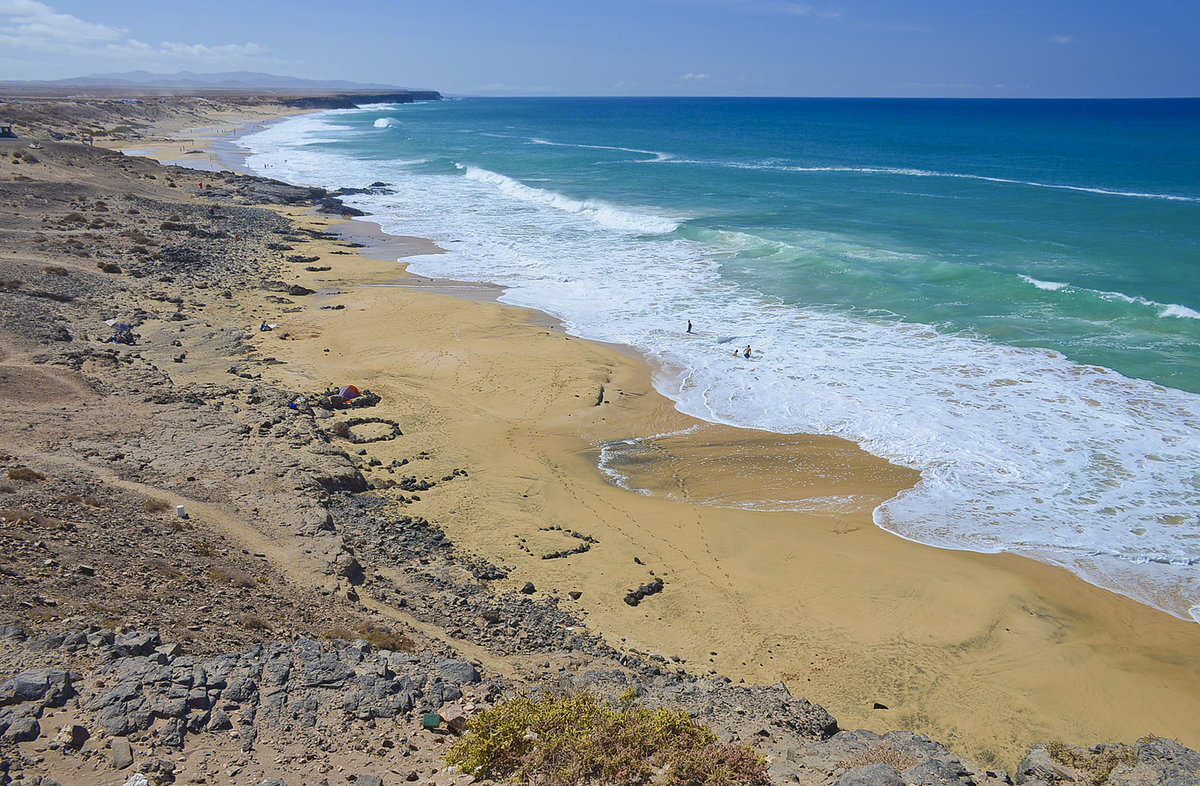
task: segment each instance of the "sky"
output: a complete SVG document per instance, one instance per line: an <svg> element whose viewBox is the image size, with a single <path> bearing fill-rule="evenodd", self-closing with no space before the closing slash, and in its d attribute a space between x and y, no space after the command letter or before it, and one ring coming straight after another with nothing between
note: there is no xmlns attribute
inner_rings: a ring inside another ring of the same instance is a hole
<svg viewBox="0 0 1200 786"><path fill-rule="evenodd" d="M353 2L229 0L45 0L0 0L0 80L43 80L140 70L158 73L244 71L432 89L452 95L589 96L765 96L997 97L1002 98L1200 96L1200 2L1193 0L821 0L791 2L784 0L359 0Z"/></svg>

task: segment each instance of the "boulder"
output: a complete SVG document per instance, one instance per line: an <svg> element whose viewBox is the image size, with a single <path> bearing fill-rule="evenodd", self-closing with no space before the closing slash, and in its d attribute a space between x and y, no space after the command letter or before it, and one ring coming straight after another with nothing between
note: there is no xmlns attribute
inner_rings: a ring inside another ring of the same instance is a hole
<svg viewBox="0 0 1200 786"><path fill-rule="evenodd" d="M1037 746L1029 751L1019 764L1015 774L1016 784L1039 783L1075 782L1077 779L1068 768L1054 760L1045 746Z"/></svg>
<svg viewBox="0 0 1200 786"><path fill-rule="evenodd" d="M0 741L17 743L29 741L37 739L40 734L40 726L37 720L30 715L18 715L7 720L7 728L0 737Z"/></svg>
<svg viewBox="0 0 1200 786"><path fill-rule="evenodd" d="M81 748L90 736L90 734L84 726L77 724L70 724L62 727L52 742L52 746L56 745L62 747L71 748L77 750Z"/></svg>
<svg viewBox="0 0 1200 786"><path fill-rule="evenodd" d="M24 671L0 684L0 707L32 701L40 702L47 706L61 706L72 693L70 675L67 671L51 667L44 667Z"/></svg>
<svg viewBox="0 0 1200 786"><path fill-rule="evenodd" d="M469 663L447 658L442 658L437 663L438 672L444 681L453 685L474 684L479 683L481 678L475 666Z"/></svg>

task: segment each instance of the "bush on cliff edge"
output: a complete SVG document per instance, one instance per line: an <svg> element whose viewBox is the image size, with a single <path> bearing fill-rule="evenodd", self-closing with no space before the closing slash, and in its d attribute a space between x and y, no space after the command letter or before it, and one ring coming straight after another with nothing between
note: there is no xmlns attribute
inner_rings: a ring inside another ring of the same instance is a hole
<svg viewBox="0 0 1200 786"><path fill-rule="evenodd" d="M588 692L535 699L522 694L471 719L467 734L447 753L446 762L478 778L501 778L559 786L574 786L587 783L644 784L650 781L667 786L702 784L706 786L752 786L766 782L766 764L754 750L718 741L712 731L693 722L684 710L663 708L652 710L635 705L632 690L621 697L617 706Z"/></svg>

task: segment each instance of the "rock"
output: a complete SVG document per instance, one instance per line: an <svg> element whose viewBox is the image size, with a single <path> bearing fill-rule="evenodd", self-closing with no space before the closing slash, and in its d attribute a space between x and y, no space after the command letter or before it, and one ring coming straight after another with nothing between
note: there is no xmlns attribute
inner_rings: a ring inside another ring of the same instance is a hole
<svg viewBox="0 0 1200 786"><path fill-rule="evenodd" d="M62 646L65 636L62 634L50 634L33 643L31 649L38 651L44 651L56 649ZM35 602L39 602L40 606L40 598L34 598Z"/></svg>
<svg viewBox="0 0 1200 786"><path fill-rule="evenodd" d="M184 744L184 739L186 732L186 721L180 717L174 717L169 719L160 731L159 736L164 745L171 748L182 749Z"/></svg>
<svg viewBox="0 0 1200 786"><path fill-rule="evenodd" d="M241 749L243 753L249 752L252 748L257 737L257 728L253 725L249 725L240 731L239 736L241 743Z"/></svg>
<svg viewBox="0 0 1200 786"><path fill-rule="evenodd" d="M20 626L13 624L5 623L0 625L0 638L5 639L9 639L15 641L24 641L27 636Z"/></svg>
<svg viewBox="0 0 1200 786"><path fill-rule="evenodd" d="M224 731L232 728L232 723L228 715L222 709L215 709L212 713L207 727L208 731Z"/></svg>
<svg viewBox="0 0 1200 786"><path fill-rule="evenodd" d="M842 774L835 782L835 786L905 786L905 780L889 765L882 763L876 763L856 767Z"/></svg>
<svg viewBox="0 0 1200 786"><path fill-rule="evenodd" d="M302 683L305 687L332 687L339 686L354 675L354 669L341 661L335 653L327 653L316 661L308 665L303 674Z"/></svg>
<svg viewBox="0 0 1200 786"><path fill-rule="evenodd" d="M533 594L536 590L535 585L531 582L527 581L519 591L523 594Z"/></svg>
<svg viewBox="0 0 1200 786"><path fill-rule="evenodd" d="M87 633L87 641L90 647L97 647L108 646L112 644L115 637L113 632L109 630L98 630Z"/></svg>
<svg viewBox="0 0 1200 786"><path fill-rule="evenodd" d="M49 667L43 667L22 672L0 684L0 707L31 701L41 702L47 706L61 706L72 693L70 675L65 670Z"/></svg>
<svg viewBox="0 0 1200 786"><path fill-rule="evenodd" d="M1053 783L1062 781L1073 782L1077 780L1066 767L1054 761L1045 746L1037 746L1029 751L1019 764L1016 773L1016 782L1020 784L1032 781L1039 782Z"/></svg>
<svg viewBox="0 0 1200 786"><path fill-rule="evenodd" d="M131 766L133 762L133 757L131 745L127 739L123 737L114 737L111 742L112 761L111 761L113 768L120 770Z"/></svg>
<svg viewBox="0 0 1200 786"><path fill-rule="evenodd" d="M138 772L146 775L149 785L154 786L173 782L176 765L172 760L164 758L151 758L138 765Z"/></svg>
<svg viewBox="0 0 1200 786"><path fill-rule="evenodd" d="M77 750L81 748L90 736L87 730L84 726L76 724L71 724L62 727L52 743L62 747L68 747Z"/></svg>
<svg viewBox="0 0 1200 786"><path fill-rule="evenodd" d="M901 774L904 782L910 784L951 784L972 782L969 776L969 772L962 766L961 762L938 759L929 759L905 770Z"/></svg>
<svg viewBox="0 0 1200 786"><path fill-rule="evenodd" d="M383 782L381 778L373 775L357 775L353 781L353 786L383 786Z"/></svg>
<svg viewBox="0 0 1200 786"><path fill-rule="evenodd" d="M112 643L119 655L126 656L143 656L151 654L162 643L158 632L134 632L116 636Z"/></svg>
<svg viewBox="0 0 1200 786"><path fill-rule="evenodd" d="M1103 782L1109 786L1143 786L1150 783L1159 786L1200 786L1200 753L1188 749L1173 740L1151 737L1139 742L1135 747L1122 744L1098 745L1086 748L1056 744L1035 746L1020 762L1015 779L1018 784L1050 784L1062 782L1092 783L1108 772Z"/></svg>
<svg viewBox="0 0 1200 786"><path fill-rule="evenodd" d="M9 742L25 742L37 739L40 734L40 725L34 717L27 715L19 715L10 719L8 727L0 737L0 741Z"/></svg>
<svg viewBox="0 0 1200 786"><path fill-rule="evenodd" d="M437 664L437 670L445 682L455 685L475 684L480 682L480 676L473 664L447 658L441 658Z"/></svg>
<svg viewBox="0 0 1200 786"><path fill-rule="evenodd" d="M1156 783L1165 786L1200 786L1200 753L1184 747L1174 740L1156 737L1137 743L1137 762L1129 773L1115 770L1109 779L1110 786L1135 786L1144 782Z"/></svg>
<svg viewBox="0 0 1200 786"><path fill-rule="evenodd" d="M351 584L358 585L362 583L365 579L363 567L353 555L347 552L342 552L338 554L333 563L333 571L335 575L346 578Z"/></svg>
<svg viewBox="0 0 1200 786"><path fill-rule="evenodd" d="M314 200L323 198L327 192L323 189L316 187L295 186L272 180L261 178L245 176L245 181L239 178L241 186L241 196L248 201L254 203L293 204L309 204Z"/></svg>

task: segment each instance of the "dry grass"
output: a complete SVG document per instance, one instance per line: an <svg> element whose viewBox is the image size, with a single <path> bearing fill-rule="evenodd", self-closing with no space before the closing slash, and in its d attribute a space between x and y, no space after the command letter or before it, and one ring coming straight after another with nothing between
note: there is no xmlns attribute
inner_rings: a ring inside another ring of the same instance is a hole
<svg viewBox="0 0 1200 786"><path fill-rule="evenodd" d="M208 571L209 578L216 582L229 585L238 588L250 588L255 586L258 582L255 577L237 568L226 566L215 566Z"/></svg>
<svg viewBox="0 0 1200 786"><path fill-rule="evenodd" d="M321 634L323 639L351 641L360 639L365 641L375 649L411 653L417 651L417 645L411 638L392 632L389 627L370 624L363 624L354 629L339 627L330 629Z"/></svg>
<svg viewBox="0 0 1200 786"><path fill-rule="evenodd" d="M839 762L840 766L847 769L879 763L887 764L897 771L901 772L919 763L917 758L889 743L884 742L874 745L843 761Z"/></svg>
<svg viewBox="0 0 1200 786"><path fill-rule="evenodd" d="M1133 766L1137 761L1137 748L1125 744L1101 745L1087 750L1068 745L1061 742L1046 743L1045 748L1052 760L1080 771L1086 779L1087 786L1103 786L1107 784L1112 773L1117 767L1123 764Z"/></svg>
<svg viewBox="0 0 1200 786"><path fill-rule="evenodd" d="M179 580L185 578L185 574L181 570L161 559L156 558L146 561L146 567L158 574L170 580Z"/></svg>
<svg viewBox="0 0 1200 786"><path fill-rule="evenodd" d="M251 630L272 631L272 627L266 620L259 616L251 614L244 614L239 619L239 623L244 629Z"/></svg>

